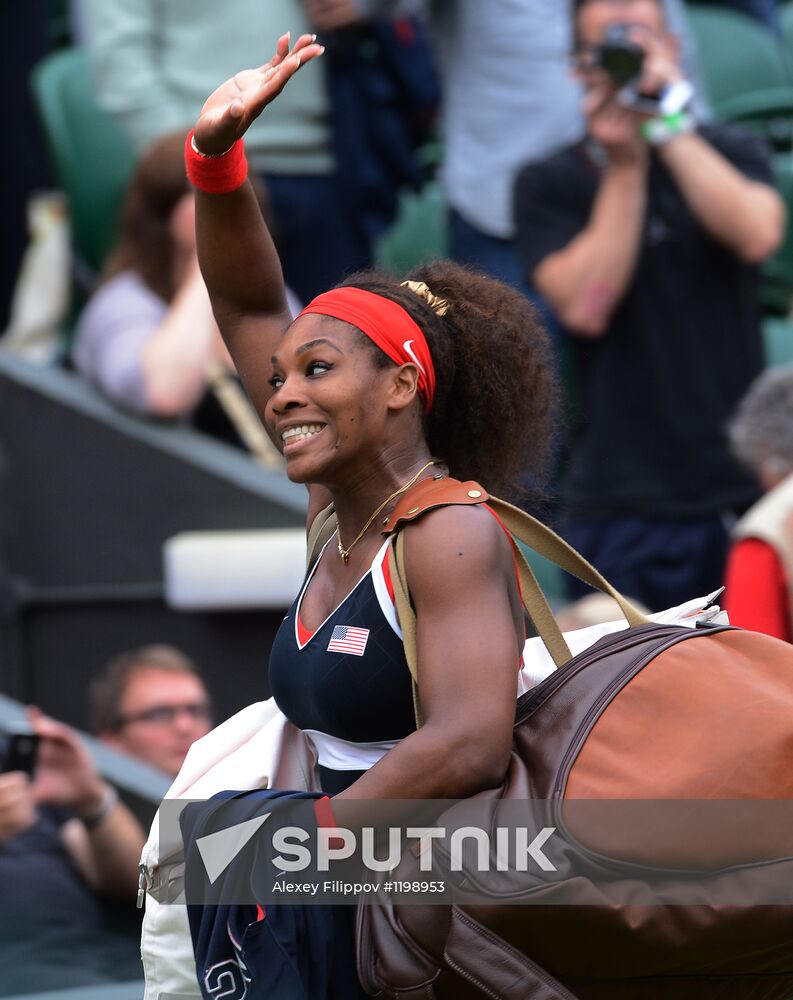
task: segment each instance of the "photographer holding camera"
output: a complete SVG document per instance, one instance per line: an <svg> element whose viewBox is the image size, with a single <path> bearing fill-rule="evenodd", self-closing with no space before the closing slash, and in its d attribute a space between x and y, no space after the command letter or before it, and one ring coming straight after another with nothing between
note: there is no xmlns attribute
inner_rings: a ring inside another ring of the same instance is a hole
<svg viewBox="0 0 793 1000"><path fill-rule="evenodd" d="M134 905L143 832L136 819L98 772L76 731L30 707L27 730L0 740L0 925L0 965L3 969L0 996L57 988L97 986L139 978L138 927Z"/></svg>
<svg viewBox="0 0 793 1000"><path fill-rule="evenodd" d="M777 249L784 231L784 206L771 185L770 157L761 141L732 126L697 125L689 109L691 90L681 72L676 39L667 31L661 0L580 0L575 5L576 65L585 93L587 136L583 141L520 171L514 192L518 242L526 271L572 336L577 394L577 417L563 492L566 510L566 537L619 588L657 610L719 587L727 545L726 521L756 498L756 484L730 455L723 426L763 363L757 266Z"/></svg>

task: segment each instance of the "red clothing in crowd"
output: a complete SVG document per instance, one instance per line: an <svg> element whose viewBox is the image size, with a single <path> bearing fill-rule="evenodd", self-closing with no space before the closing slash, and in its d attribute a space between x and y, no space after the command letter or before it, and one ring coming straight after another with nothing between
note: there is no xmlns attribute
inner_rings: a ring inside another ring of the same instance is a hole
<svg viewBox="0 0 793 1000"><path fill-rule="evenodd" d="M725 579L726 589L723 602L731 624L768 634L789 642L793 640L791 632L788 587L783 565L773 548L764 541L754 538L745 538L734 545L729 555Z"/></svg>

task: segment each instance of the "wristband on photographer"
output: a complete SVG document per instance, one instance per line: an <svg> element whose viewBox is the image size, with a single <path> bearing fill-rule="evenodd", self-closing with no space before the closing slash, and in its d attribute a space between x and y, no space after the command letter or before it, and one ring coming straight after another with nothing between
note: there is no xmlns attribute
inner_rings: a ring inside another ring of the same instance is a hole
<svg viewBox="0 0 793 1000"><path fill-rule="evenodd" d="M248 173L248 164L245 156L243 139L239 139L225 152L218 154L204 154L196 147L193 130L190 130L185 145L185 165L188 179L195 188L210 194L221 194L233 192L243 185Z"/></svg>
<svg viewBox="0 0 793 1000"><path fill-rule="evenodd" d="M119 803L119 796L115 787L109 785L98 808L89 815L80 817L83 824L88 831L91 831L97 827L106 819Z"/></svg>
<svg viewBox="0 0 793 1000"><path fill-rule="evenodd" d="M642 136L651 146L661 146L676 136L694 131L694 122L692 117L685 109L672 114L650 119L642 123L640 130Z"/></svg>

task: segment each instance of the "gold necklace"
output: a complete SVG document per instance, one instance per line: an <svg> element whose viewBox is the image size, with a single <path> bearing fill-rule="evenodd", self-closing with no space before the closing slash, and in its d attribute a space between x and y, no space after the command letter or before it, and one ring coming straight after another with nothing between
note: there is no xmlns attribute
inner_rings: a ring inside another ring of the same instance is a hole
<svg viewBox="0 0 793 1000"><path fill-rule="evenodd" d="M338 552L346 566L349 562L349 558L352 548L359 542L373 522L389 503L403 494L415 484L426 470L436 463L432 460L426 464L406 483L382 502L368 519L361 530L351 544L346 548L342 545L340 537L340 529L338 525L336 531Z"/></svg>

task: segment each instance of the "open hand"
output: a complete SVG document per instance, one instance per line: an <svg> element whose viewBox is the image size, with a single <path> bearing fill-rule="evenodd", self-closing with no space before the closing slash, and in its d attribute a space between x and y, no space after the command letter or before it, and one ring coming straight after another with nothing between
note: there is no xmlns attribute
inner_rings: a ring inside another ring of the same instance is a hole
<svg viewBox="0 0 793 1000"><path fill-rule="evenodd" d="M287 33L279 39L275 55L265 64L255 69L242 70L215 90L205 103L195 127L195 142L200 152L211 155L225 152L243 135L268 104L278 96L290 78L303 65L322 54L324 48L316 43L314 35L301 35L290 52L289 45L290 37Z"/></svg>
<svg viewBox="0 0 793 1000"><path fill-rule="evenodd" d="M77 734L69 727L46 716L37 709L32 707L27 710L32 728L41 738L32 790L37 802L68 807L78 814L89 813L101 800L107 787L96 771L90 755Z"/></svg>

